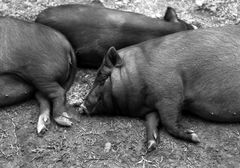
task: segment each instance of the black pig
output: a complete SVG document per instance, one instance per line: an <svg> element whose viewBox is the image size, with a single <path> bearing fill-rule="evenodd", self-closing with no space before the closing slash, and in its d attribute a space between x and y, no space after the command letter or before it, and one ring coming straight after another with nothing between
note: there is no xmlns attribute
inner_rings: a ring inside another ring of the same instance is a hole
<svg viewBox="0 0 240 168"><path fill-rule="evenodd" d="M148 145L149 150L155 148L157 137L157 127L159 119L164 128L172 135L178 138L188 140L194 142L200 142L196 133L181 126L178 121L179 114L183 110L187 110L197 115L209 120L225 122L231 122L240 121L240 26L233 25L219 28L212 28L181 32L145 42L140 44L123 49L116 52L115 48L110 48L106 55L102 64L98 71L94 84L83 105L83 111L90 114L114 114L138 117L146 117Z"/></svg>
<svg viewBox="0 0 240 168"><path fill-rule="evenodd" d="M37 17L36 22L49 26L59 31L65 35L72 45L76 53L78 67L94 68L98 68L101 64L103 58L110 46L114 46L118 49L138 43L150 39L185 30L193 29L192 25L186 23L178 18L174 9L170 7L167 8L164 19L156 19L132 12L126 12L118 10L106 8L98 5L90 5L71 4L67 5L64 5L48 8L40 13Z"/></svg>
<svg viewBox="0 0 240 168"><path fill-rule="evenodd" d="M38 133L43 133L46 129L46 124L50 122L49 114L51 104L53 109L53 117L56 122L61 125L68 126L72 124L67 113L66 103L65 101L66 97L65 92L71 85L74 79L76 72L76 60L74 52L70 44L63 35L53 29L43 25L28 22L6 17L0 17L0 37L1 41L0 50L0 89L1 87L0 96L0 107L18 102L30 97L36 90L36 97L40 105L40 114L37 129Z"/></svg>

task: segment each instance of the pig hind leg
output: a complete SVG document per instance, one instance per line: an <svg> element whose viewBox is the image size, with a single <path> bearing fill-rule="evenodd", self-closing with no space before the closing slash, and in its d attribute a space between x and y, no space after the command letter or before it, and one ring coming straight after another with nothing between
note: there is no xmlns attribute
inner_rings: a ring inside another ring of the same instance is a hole
<svg viewBox="0 0 240 168"><path fill-rule="evenodd" d="M63 126L71 126L72 124L72 123L68 114L67 115L66 102L66 91L56 82L47 82L44 80L40 80L46 82L36 82L35 80L35 85L38 90L52 102L53 110L53 117L56 123Z"/></svg>
<svg viewBox="0 0 240 168"><path fill-rule="evenodd" d="M165 100L161 100L161 102L158 102L156 106L159 112L162 125L164 126L168 133L169 133L175 137L181 139L186 140L197 143L198 142L200 141L197 135L194 131L187 129L186 129L179 125L178 121L179 113L179 104L181 104L176 102L176 101L168 99L163 99Z"/></svg>
<svg viewBox="0 0 240 168"><path fill-rule="evenodd" d="M47 130L47 125L51 124L50 123L50 103L41 93L37 92L35 96L40 106L40 114L38 120L37 127L37 131L38 135L43 135Z"/></svg>

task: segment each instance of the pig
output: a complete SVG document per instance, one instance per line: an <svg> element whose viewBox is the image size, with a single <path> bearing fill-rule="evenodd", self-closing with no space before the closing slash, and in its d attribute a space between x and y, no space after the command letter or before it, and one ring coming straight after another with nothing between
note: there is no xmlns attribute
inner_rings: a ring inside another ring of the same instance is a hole
<svg viewBox="0 0 240 168"><path fill-rule="evenodd" d="M59 31L66 36L66 37L72 45L75 51L77 58L77 65L81 68L98 68L101 64L103 58L107 51L111 46L115 46L116 49L120 49L146 40L155 38L176 32L193 29L194 27L180 19L178 17L174 9L168 6L163 19L149 17L139 14L131 12L127 12L114 9L105 8L99 5L68 4L55 7L51 7L44 10L37 16L35 22L43 24L53 28Z"/></svg>
<svg viewBox="0 0 240 168"><path fill-rule="evenodd" d="M108 50L98 71L92 88L86 97L82 106L82 112L91 115L105 114L114 115L122 115L134 117L146 117L146 122L147 140L148 144L147 149L151 151L157 147L158 129L159 122L165 128L168 133L177 138L197 143L201 141L198 136L194 131L182 126L178 119L182 111L187 111L205 119L218 122L240 122L240 59L240 27L237 25L229 25L222 27L201 29L176 33L148 41L122 49L118 51L113 47Z"/></svg>
<svg viewBox="0 0 240 168"><path fill-rule="evenodd" d="M0 106L4 106L14 104L25 100L35 94L40 106L40 114L38 120L37 131L40 135L47 130L47 126L50 121L50 106L53 110L53 117L56 123L65 126L71 126L72 123L67 112L66 101L66 92L70 87L73 82L76 71L76 58L73 49L67 39L60 33L53 29L43 25L32 22L23 21L8 17L0 17L0 36L1 40L0 53L0 89L1 87L0 96Z"/></svg>

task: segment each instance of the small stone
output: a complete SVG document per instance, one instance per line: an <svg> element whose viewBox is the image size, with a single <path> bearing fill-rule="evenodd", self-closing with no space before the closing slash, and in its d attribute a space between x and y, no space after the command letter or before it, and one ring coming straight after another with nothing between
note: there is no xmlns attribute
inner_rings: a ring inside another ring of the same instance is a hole
<svg viewBox="0 0 240 168"><path fill-rule="evenodd" d="M105 145L104 149L104 153L105 151L106 153L110 151L111 147L111 143L109 142L108 141Z"/></svg>

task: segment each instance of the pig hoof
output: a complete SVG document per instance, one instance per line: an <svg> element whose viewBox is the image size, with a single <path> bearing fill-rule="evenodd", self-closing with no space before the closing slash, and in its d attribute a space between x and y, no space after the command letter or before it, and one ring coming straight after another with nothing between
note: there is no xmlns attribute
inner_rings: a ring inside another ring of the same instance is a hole
<svg viewBox="0 0 240 168"><path fill-rule="evenodd" d="M68 118L64 116L61 116L57 117L54 119L56 122L57 123L60 125L65 126L72 126L72 123L69 118Z"/></svg>
<svg viewBox="0 0 240 168"><path fill-rule="evenodd" d="M193 142L198 143L200 142L200 140L197 134L195 133L193 133L191 134L192 138L191 138Z"/></svg>
<svg viewBox="0 0 240 168"><path fill-rule="evenodd" d="M67 112L63 112L62 115L64 117L68 118L72 118Z"/></svg>
<svg viewBox="0 0 240 168"><path fill-rule="evenodd" d="M45 134L48 130L46 126L44 126L42 127L37 129L37 132L39 136L41 136Z"/></svg>
<svg viewBox="0 0 240 168"><path fill-rule="evenodd" d="M156 149L157 148L157 144L155 140L149 140L148 143L147 152L150 152Z"/></svg>
<svg viewBox="0 0 240 168"><path fill-rule="evenodd" d="M43 114L39 116L37 127L37 133L40 135L42 135L48 130L46 126L50 124L50 119L48 115L45 115Z"/></svg>
<svg viewBox="0 0 240 168"><path fill-rule="evenodd" d="M200 140L197 134L192 130L189 129L187 130L186 131L187 134L191 134L191 140L196 143L199 143L200 141Z"/></svg>

